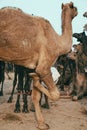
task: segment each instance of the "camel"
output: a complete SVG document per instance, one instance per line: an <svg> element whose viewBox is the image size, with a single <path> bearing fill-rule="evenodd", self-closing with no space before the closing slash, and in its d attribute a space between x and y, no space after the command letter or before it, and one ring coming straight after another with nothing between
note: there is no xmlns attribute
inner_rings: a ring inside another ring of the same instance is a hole
<svg viewBox="0 0 87 130"><path fill-rule="evenodd" d="M34 71L30 69L30 71L28 68L28 71L25 67L17 65L14 64L14 75L13 86L11 94L8 100L8 103L11 103L12 102L15 89L15 88L17 84L17 98L15 106L15 108L14 112L18 113L21 112L20 105L20 98L22 94L23 98L23 108L22 112L26 112L25 113L29 112L28 107L28 103L27 99L28 95L31 95L31 89L30 91L31 85L31 81L32 83L31 76L30 78L29 73L31 73Z"/></svg>
<svg viewBox="0 0 87 130"><path fill-rule="evenodd" d="M36 118L37 120L39 130L40 129L47 129L50 127L45 122L40 109L39 102L41 96L41 92L45 93L50 99L54 100L54 101L59 99L60 95L60 93L54 83L50 69L52 65L53 66L57 59L60 55L68 53L70 51L72 44L72 21L74 17L78 15L77 9L71 1L70 3L62 4L62 35L58 35L53 28L49 21L41 17L34 16L27 14L20 10L15 8L9 7L1 9L0 10L0 59L4 60L5 61L11 62L15 64L23 66L30 69L35 69L35 73L31 74L33 81L32 100L35 107ZM43 87L40 83L42 81L45 83L48 88L47 89Z"/></svg>
<svg viewBox="0 0 87 130"><path fill-rule="evenodd" d="M83 63L80 62L84 61L84 57L81 57L80 53L81 51L80 49L80 52L78 53L77 53L73 51L69 53L68 54L68 58L72 59L74 62L73 61L74 64L72 76L73 74L72 78L73 77L72 87L72 91L71 89L70 95L72 95L72 100L74 101L78 101L76 100L80 99L85 95L87 95L87 72L84 70L87 68L85 68ZM80 48L81 49L80 44L79 44L74 47L76 48L76 46L79 46L77 48Z"/></svg>

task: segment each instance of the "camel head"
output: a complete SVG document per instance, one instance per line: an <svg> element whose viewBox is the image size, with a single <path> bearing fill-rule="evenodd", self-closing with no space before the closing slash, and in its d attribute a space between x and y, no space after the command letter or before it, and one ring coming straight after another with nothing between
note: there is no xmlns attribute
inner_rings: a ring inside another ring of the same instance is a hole
<svg viewBox="0 0 87 130"><path fill-rule="evenodd" d="M76 15L77 17L78 11L77 13L77 9L74 5L73 2L68 3L64 4L62 2L62 9L63 11L68 10L70 10L70 15L72 16L72 20Z"/></svg>
<svg viewBox="0 0 87 130"><path fill-rule="evenodd" d="M82 52L83 46L82 48L82 43L78 43L80 44L74 44L73 47L75 52L81 54Z"/></svg>
<svg viewBox="0 0 87 130"><path fill-rule="evenodd" d="M76 52L72 51L69 53L68 53L67 57L72 60L76 60L77 56Z"/></svg>
<svg viewBox="0 0 87 130"><path fill-rule="evenodd" d="M75 33L74 32L73 37L77 38L77 41L80 41L82 43L83 49L84 54L87 56L87 35L86 37L85 32L81 32L83 33Z"/></svg>
<svg viewBox="0 0 87 130"><path fill-rule="evenodd" d="M86 37L85 32L80 32L82 33L74 33L73 36L74 37L78 39L76 40L80 42L83 43L83 40L86 39L87 39L87 35Z"/></svg>

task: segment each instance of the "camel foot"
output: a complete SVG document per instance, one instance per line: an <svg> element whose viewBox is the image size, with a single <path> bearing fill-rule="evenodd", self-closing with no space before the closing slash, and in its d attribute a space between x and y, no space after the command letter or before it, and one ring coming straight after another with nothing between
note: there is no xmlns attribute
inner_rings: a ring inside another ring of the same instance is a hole
<svg viewBox="0 0 87 130"><path fill-rule="evenodd" d="M20 107L21 106L16 104L14 112L16 113L20 113L21 112Z"/></svg>
<svg viewBox="0 0 87 130"><path fill-rule="evenodd" d="M40 123L37 128L40 130L48 130L50 128L48 124L42 123Z"/></svg>
<svg viewBox="0 0 87 130"><path fill-rule="evenodd" d="M22 111L18 108L17 110L17 108L13 111L16 113L20 113Z"/></svg>
<svg viewBox="0 0 87 130"><path fill-rule="evenodd" d="M25 113L29 113L28 106L24 106L22 112Z"/></svg>
<svg viewBox="0 0 87 130"><path fill-rule="evenodd" d="M24 113L29 113L29 110L27 109L21 111Z"/></svg>

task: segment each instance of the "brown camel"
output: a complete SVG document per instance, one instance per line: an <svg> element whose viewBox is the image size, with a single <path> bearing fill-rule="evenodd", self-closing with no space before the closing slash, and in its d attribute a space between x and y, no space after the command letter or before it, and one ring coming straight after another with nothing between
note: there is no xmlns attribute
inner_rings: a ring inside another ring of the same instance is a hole
<svg viewBox="0 0 87 130"><path fill-rule="evenodd" d="M49 98L53 100L57 100L60 96L60 94L55 85L53 81L52 76L50 69L52 65L56 62L57 59L59 55L65 54L70 51L72 44L72 20L77 14L77 8L75 7L74 6L72 2L66 4L62 4L62 35L60 36L57 34L51 25L50 22L43 18L39 17L37 17L26 14L20 10L15 8L8 8L0 9L0 59L18 64L31 69L35 69L35 73L32 74L33 82L32 100L34 104L35 107L36 117L38 124L38 128L41 129L45 129L49 128L47 124L46 125L40 109L39 102L41 94L40 91L46 94ZM40 83L40 81L43 81L48 87L48 89L44 88Z"/></svg>

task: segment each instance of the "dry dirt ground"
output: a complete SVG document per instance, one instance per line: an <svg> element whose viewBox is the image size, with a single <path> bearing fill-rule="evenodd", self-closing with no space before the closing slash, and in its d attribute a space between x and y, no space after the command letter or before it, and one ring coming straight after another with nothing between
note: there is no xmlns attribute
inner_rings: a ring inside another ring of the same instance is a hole
<svg viewBox="0 0 87 130"><path fill-rule="evenodd" d="M50 108L49 110L45 109L42 109L42 112L44 116L46 123L49 124L50 128L50 130L87 130L87 98L85 98L77 102L74 102L70 99L59 99L59 101L54 102L50 101ZM4 85L4 96L0 97L0 130L37 130L37 123L35 119L35 113L30 111L29 113L14 113L14 110L16 98L16 91L15 93L13 101L13 103L7 103L7 101L9 97L12 87L12 80L8 80L6 75L6 79ZM23 104L21 98L21 109ZM29 95L28 99L29 103L30 97L30 96ZM13 78L12 74L11 75Z"/></svg>

